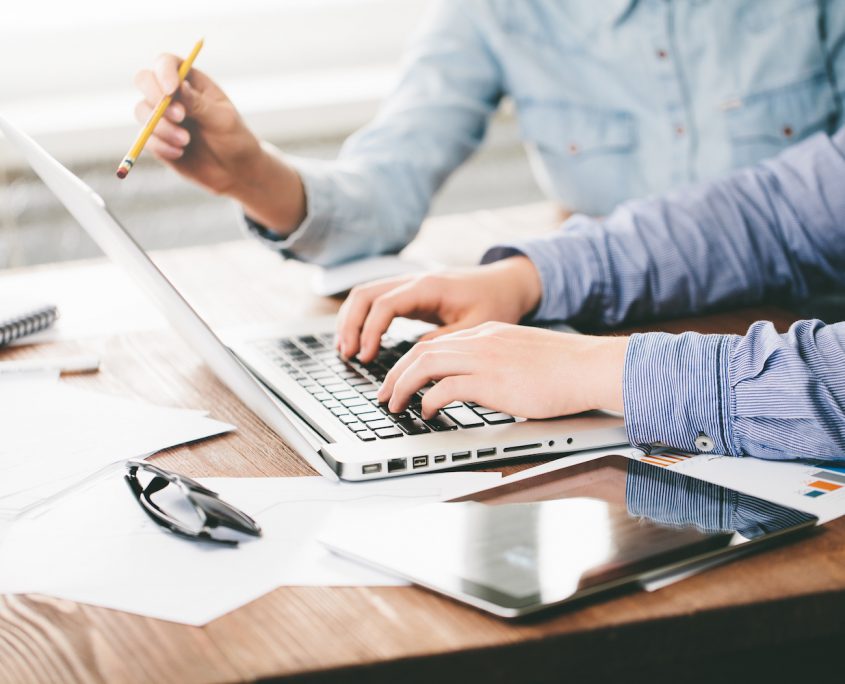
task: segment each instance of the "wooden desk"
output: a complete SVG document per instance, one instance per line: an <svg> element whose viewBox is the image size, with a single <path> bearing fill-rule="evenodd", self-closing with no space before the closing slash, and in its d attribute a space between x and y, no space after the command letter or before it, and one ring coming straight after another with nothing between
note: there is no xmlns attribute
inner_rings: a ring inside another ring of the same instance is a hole
<svg viewBox="0 0 845 684"><path fill-rule="evenodd" d="M599 681L618 676L628 681L705 681L724 680L727 666L747 681L843 677L838 648L845 612L845 520L838 520L813 536L714 570L652 594L628 593L518 624L509 624L415 588L282 588L202 628L192 628L41 596L0 596L0 681L169 682L213 682L290 676L297 681L447 682L483 680L487 682ZM105 368L96 376L70 378L68 382L133 395L158 403L213 410L213 416L239 425L234 434L170 450L159 457L162 464L195 476L294 476L310 474L309 468L239 404L180 339L127 293L112 268L94 262L9 272L0 277L0 295L16 288L54 293L69 312L80 310L64 298L82 296L77 285L82 281L99 293L86 307L109 318L102 327L112 333L4 351L2 358L21 358L86 350L101 354ZM335 311L339 302L312 297L307 288L310 267L283 262L251 241L244 242L161 253L156 260L214 325L261 323ZM546 230L553 222L553 209L542 206L432 220L409 251L419 256L476 258L483 243L501 239L514 230ZM768 317L784 328L791 320L790 313L769 308L665 323L652 327L674 331L742 332L751 320ZM128 329L109 307L109 292L118 292L144 329ZM471 249L455 251L456 236Z"/></svg>

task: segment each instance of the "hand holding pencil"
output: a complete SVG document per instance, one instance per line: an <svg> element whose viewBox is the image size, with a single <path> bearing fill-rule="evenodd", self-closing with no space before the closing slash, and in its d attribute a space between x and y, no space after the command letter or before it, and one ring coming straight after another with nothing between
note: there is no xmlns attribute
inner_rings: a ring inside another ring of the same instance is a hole
<svg viewBox="0 0 845 684"><path fill-rule="evenodd" d="M157 125L172 102L173 93L163 96L149 117L138 137L118 168L116 175L121 179L126 177L142 151ZM190 71L195 60L203 45L204 41L200 39L195 45L187 59L182 62L178 70L178 85L182 84Z"/></svg>
<svg viewBox="0 0 845 684"><path fill-rule="evenodd" d="M147 130L146 147L155 158L171 167L181 175L215 194L227 196L239 202L251 217L283 235L295 229L305 215L305 197L301 179L296 171L285 162L281 154L264 146L246 124L225 92L204 72L194 67L179 73L190 61L169 53L158 56L151 68L138 71L133 82L144 98L135 107L135 118L145 126L139 141ZM161 106L168 97L168 104Z"/></svg>

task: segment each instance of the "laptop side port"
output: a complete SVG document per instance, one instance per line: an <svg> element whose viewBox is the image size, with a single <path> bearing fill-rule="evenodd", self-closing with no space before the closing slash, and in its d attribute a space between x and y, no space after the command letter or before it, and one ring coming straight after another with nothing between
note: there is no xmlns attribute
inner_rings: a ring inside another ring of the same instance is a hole
<svg viewBox="0 0 845 684"><path fill-rule="evenodd" d="M456 452L452 453L452 461L454 462L459 461L466 460L470 458L471 452L469 451L464 451L460 452Z"/></svg>
<svg viewBox="0 0 845 684"><path fill-rule="evenodd" d="M393 472L405 470L407 466L407 459L403 458L397 458L388 460L387 467L387 472Z"/></svg>
<svg viewBox="0 0 845 684"><path fill-rule="evenodd" d="M366 475L367 474L372 474L380 472L382 467L382 463L374 463L370 464L366 464L362 466L362 473Z"/></svg>
<svg viewBox="0 0 845 684"><path fill-rule="evenodd" d="M497 453L497 448L486 448L484 449L477 449L477 457L479 458L492 456Z"/></svg>
<svg viewBox="0 0 845 684"><path fill-rule="evenodd" d="M435 455L433 458L434 463L437 464L443 463L446 461L446 457L445 453L440 455Z"/></svg>
<svg viewBox="0 0 845 684"><path fill-rule="evenodd" d="M531 449L538 449L542 447L542 443L532 443L530 444L516 445L503 448L503 452L507 453Z"/></svg>
<svg viewBox="0 0 845 684"><path fill-rule="evenodd" d="M412 465L414 469L419 468L426 467L428 464L428 456L417 456L412 459Z"/></svg>

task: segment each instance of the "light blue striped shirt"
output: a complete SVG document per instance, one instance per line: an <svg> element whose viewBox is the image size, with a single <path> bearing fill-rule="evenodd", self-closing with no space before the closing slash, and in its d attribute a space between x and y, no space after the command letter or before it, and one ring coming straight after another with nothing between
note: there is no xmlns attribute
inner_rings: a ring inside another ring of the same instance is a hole
<svg viewBox="0 0 845 684"><path fill-rule="evenodd" d="M754 304L772 298L786 301L845 286L845 127L832 138L822 133L784 152L776 158L713 182L688 187L662 197L627 202L603 221L575 215L554 236L495 247L484 256L485 263L521 252L531 258L541 274L543 292L538 319L585 320L611 325L648 317L698 313L717 306ZM777 459L800 458L845 459L845 323L796 322L785 335L778 334L769 322L754 323L745 336L649 333L632 335L624 371L624 412L630 443L647 446L658 442L697 453L696 438L703 433L712 440L715 453Z"/></svg>
<svg viewBox="0 0 845 684"><path fill-rule="evenodd" d="M323 265L401 249L414 237L439 187L482 144L489 121L504 99L510 102L536 178L545 194L567 209L594 215L608 214L621 201L712 178L769 157L819 131L831 133L842 125L845 82L845 3L841 0L439 0L433 4L405 55L400 79L372 123L347 140L337 160L289 159L302 176L308 206L305 221L284 240L254 224L250 226L268 245L289 256Z"/></svg>

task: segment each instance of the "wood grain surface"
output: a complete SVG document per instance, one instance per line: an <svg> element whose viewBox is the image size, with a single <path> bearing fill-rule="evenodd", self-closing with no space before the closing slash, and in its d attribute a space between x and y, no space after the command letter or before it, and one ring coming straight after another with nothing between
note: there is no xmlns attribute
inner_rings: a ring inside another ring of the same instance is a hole
<svg viewBox="0 0 845 684"><path fill-rule="evenodd" d="M620 677L656 681L727 681L724 668L750 682L825 673L842 634L845 611L845 524L840 519L808 537L713 570L653 593L626 592L526 621L509 624L417 588L283 587L199 629L41 596L0 596L0 682L214 682L283 678L299 681L472 682L597 681ZM0 358L32 358L79 351L100 353L104 363L100 374L68 378L67 382L168 405L211 409L212 416L238 425L235 433L168 450L155 458L160 464L194 476L300 476L314 473L224 388L173 331L154 322L148 329L133 329L4 350ZM339 300L316 298L308 288L312 267L282 260L250 240L156 254L156 261L214 326L266 324L336 311ZM495 212L483 212L429 221L407 254L457 264L476 261L485 246L513 235L554 228L555 208L542 205ZM89 307L107 317L111 270L93 262L7 272L0 279L0 295L24 282L52 288L59 305L70 284L100 269L103 298L93 297ZM741 333L755 319L766 318L785 328L794 317L782 309L762 308L652 324L648 329ZM502 469L510 473L531 462Z"/></svg>

